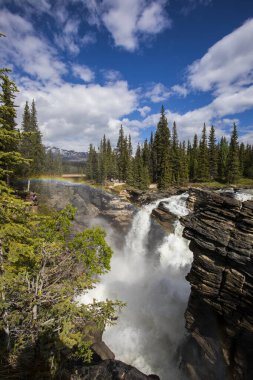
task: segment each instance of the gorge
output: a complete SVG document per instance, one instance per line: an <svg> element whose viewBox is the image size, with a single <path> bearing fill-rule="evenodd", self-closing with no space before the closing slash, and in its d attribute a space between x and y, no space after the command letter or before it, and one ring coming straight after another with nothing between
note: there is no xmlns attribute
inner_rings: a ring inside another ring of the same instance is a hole
<svg viewBox="0 0 253 380"><path fill-rule="evenodd" d="M163 380L187 378L192 379L252 379L252 368L250 364L252 336L252 256L252 217L253 203L243 198L244 203L234 198L233 194L195 189L190 189L188 193L163 197L142 207L139 211L126 201L96 189L81 185L66 183L39 183L40 193L53 207L62 208L68 201L78 208L75 228L79 229L85 226L102 224L107 232L107 238L114 251L110 272L103 277L97 287L82 297L81 302L92 302L93 298L100 300L107 298L120 299L127 303L116 324L105 331L103 338L118 359L130 364L145 373L155 373ZM135 373L129 379L139 378ZM185 279L186 274L192 288ZM192 251L194 258L191 268ZM157 225L156 220L164 227ZM186 331L185 326L184 312L186 320Z"/></svg>

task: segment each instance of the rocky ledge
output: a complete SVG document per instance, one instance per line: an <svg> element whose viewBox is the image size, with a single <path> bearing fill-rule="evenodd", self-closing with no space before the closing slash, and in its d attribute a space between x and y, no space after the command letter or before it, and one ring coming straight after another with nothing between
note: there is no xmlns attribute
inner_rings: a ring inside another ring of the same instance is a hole
<svg viewBox="0 0 253 380"><path fill-rule="evenodd" d="M190 240L190 248L193 252L194 258L191 270L187 277L191 285L191 293L185 315L187 329L189 334L183 347L181 365L189 379L206 379L210 380L231 379L253 379L253 226L253 201L241 202L235 199L229 194L196 189L191 191L188 202L194 212L182 219L184 230L184 237Z"/></svg>
<svg viewBox="0 0 253 380"><path fill-rule="evenodd" d="M145 375L141 372L135 368L120 361L114 360L105 360L95 365L80 367L76 369L75 374L72 374L70 377L71 380L122 380L159 380L159 377L155 375Z"/></svg>
<svg viewBox="0 0 253 380"><path fill-rule="evenodd" d="M77 229L81 230L90 225L93 218L99 217L103 219L116 229L124 232L128 230L135 209L133 205L127 201L121 198L108 193L98 188L97 188L83 184L76 184L68 182L60 182L52 180L53 181L37 181L31 183L31 189L39 195L39 201L48 205L56 209L62 209L68 204L72 204L76 209L75 224Z"/></svg>

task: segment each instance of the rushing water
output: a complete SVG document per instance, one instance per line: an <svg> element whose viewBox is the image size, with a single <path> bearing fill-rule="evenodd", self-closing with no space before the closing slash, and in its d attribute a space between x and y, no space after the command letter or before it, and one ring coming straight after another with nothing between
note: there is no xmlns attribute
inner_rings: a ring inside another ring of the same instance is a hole
<svg viewBox="0 0 253 380"><path fill-rule="evenodd" d="M186 201L187 193L157 201L142 208L134 217L131 228L126 238L124 249L120 251L115 250L111 265L111 271L103 277L97 287L82 297L81 301L87 303L94 299L103 300L107 298L114 299L119 299L127 303L119 317L117 325L107 329L104 334L104 340L116 355L116 358L132 365L146 373L155 373L160 376L161 380L180 379L180 374L175 361L177 348L185 334L184 325L184 314L189 296L190 288L185 278L192 260L192 255L188 247L188 242L182 236L182 227L178 219L175 223L175 229L173 233L167 235L157 242L157 249L151 253L148 242L152 227L151 212L162 200L169 211L178 217L187 215Z"/></svg>

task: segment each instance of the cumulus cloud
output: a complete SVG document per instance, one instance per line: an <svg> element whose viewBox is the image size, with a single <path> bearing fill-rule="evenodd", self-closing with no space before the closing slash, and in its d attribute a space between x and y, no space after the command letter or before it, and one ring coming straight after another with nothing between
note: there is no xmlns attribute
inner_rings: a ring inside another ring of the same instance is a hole
<svg viewBox="0 0 253 380"><path fill-rule="evenodd" d="M104 0L102 3L102 10L101 18L105 26L111 34L116 46L120 46L129 51L135 51L139 46L139 41L141 37L149 36L153 36L159 33L165 29L171 26L171 21L166 12L165 6L168 1L162 0L152 1L152 2L145 0Z"/></svg>
<svg viewBox="0 0 253 380"><path fill-rule="evenodd" d="M78 65L76 64L72 66L72 70L74 75L78 78L82 79L85 82L91 82L94 80L95 76L94 72L88 67L83 65Z"/></svg>
<svg viewBox="0 0 253 380"><path fill-rule="evenodd" d="M151 110L152 109L148 106L143 106L145 107L138 108L138 111L142 117L145 117Z"/></svg>
<svg viewBox="0 0 253 380"><path fill-rule="evenodd" d="M118 120L135 110L137 103L137 96L134 90L128 90L128 84L124 81L119 81L104 86L96 84L86 85L74 85L67 83L63 83L57 86L54 85L41 88L32 87L32 84L25 89L21 89L18 100L20 105L19 116L19 121L26 100L31 101L34 97L37 107L40 127L46 144L59 146L66 149L87 150L89 143L97 145L100 139L105 133L114 143L118 136L119 125Z"/></svg>
<svg viewBox="0 0 253 380"><path fill-rule="evenodd" d="M121 73L117 70L113 70L113 69L108 70L102 69L101 71L105 80L109 82L114 82L121 79L122 77Z"/></svg>
<svg viewBox="0 0 253 380"><path fill-rule="evenodd" d="M8 62L12 62L22 70L40 81L60 82L62 75L66 73L66 66L58 57L56 50L49 45L45 39L39 38L31 23L18 15L10 13L8 10L4 9L0 11L0 29L9 37L1 40L1 52L4 63L8 65Z"/></svg>
<svg viewBox="0 0 253 380"><path fill-rule="evenodd" d="M150 88L146 91L145 96L146 98L150 99L153 103L157 103L162 102L166 100L170 97L172 93L170 89L169 89L161 83L156 83L149 87Z"/></svg>
<svg viewBox="0 0 253 380"><path fill-rule="evenodd" d="M178 95L184 97L189 93L189 91L185 86L181 85L174 85L173 87L172 85L171 91L172 89L173 93Z"/></svg>
<svg viewBox="0 0 253 380"><path fill-rule="evenodd" d="M207 52L201 59L194 62L189 68L189 82L192 88L204 91L212 90L214 89L219 93L226 91L234 90L234 86L239 85L248 85L253 83L253 41L252 37L253 33L253 19L251 19L228 35L223 38L210 48Z"/></svg>

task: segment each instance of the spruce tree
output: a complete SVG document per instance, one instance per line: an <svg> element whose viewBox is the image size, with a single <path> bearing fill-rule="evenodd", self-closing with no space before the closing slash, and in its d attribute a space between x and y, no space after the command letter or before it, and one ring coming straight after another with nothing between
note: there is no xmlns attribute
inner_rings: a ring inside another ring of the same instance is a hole
<svg viewBox="0 0 253 380"><path fill-rule="evenodd" d="M209 137L208 145L209 155L209 170L210 178L213 179L217 178L217 158L218 160L217 153L217 149L215 133L215 129L212 125L211 127Z"/></svg>
<svg viewBox="0 0 253 380"><path fill-rule="evenodd" d="M237 130L235 123L234 124L230 142L228 156L227 168L226 179L228 183L233 183L237 181L239 179L240 175L240 171L239 152L239 148Z"/></svg>
<svg viewBox="0 0 253 380"><path fill-rule="evenodd" d="M209 179L209 163L208 148L207 144L206 127L204 123L204 126L202 130L202 136L200 141L199 150L199 155L198 174L198 178L203 181L205 181Z"/></svg>
<svg viewBox="0 0 253 380"><path fill-rule="evenodd" d="M122 124L119 131L119 135L117 145L117 161L118 173L118 177L120 181L125 181L127 177L127 171L129 160L129 150L128 141L127 137L124 136L124 132Z"/></svg>
<svg viewBox="0 0 253 380"><path fill-rule="evenodd" d="M8 74L10 70L6 69L0 69L0 179L10 182L10 177L20 165L29 163L22 156L18 151L18 147L20 140L20 136L19 132L16 128L16 124L15 120L16 116L16 111L14 103L15 93L18 92L17 88L14 82L10 80Z"/></svg>
<svg viewBox="0 0 253 380"><path fill-rule="evenodd" d="M178 138L176 124L174 121L173 125L172 134L172 144L171 151L172 171L172 181L174 184L178 184L180 181L180 155Z"/></svg>
<svg viewBox="0 0 253 380"><path fill-rule="evenodd" d="M171 185L172 181L171 155L171 151L170 132L168 126L167 117L166 119L164 107L162 106L160 119L158 123L154 141L154 151L156 162L155 167L157 184L159 189L164 189Z"/></svg>
<svg viewBox="0 0 253 380"><path fill-rule="evenodd" d="M226 176L226 172L228 156L228 152L229 148L227 140L225 137L221 137L220 144L219 142L218 149L218 176L219 180L224 180Z"/></svg>
<svg viewBox="0 0 253 380"><path fill-rule="evenodd" d="M24 108L22 124L22 130L20 147L20 151L24 157L30 161L29 167L25 166L22 167L22 174L27 177L38 176L42 174L46 170L45 165L45 149L42 143L42 136L38 126L36 106L34 99L30 110L29 106L27 101Z"/></svg>

